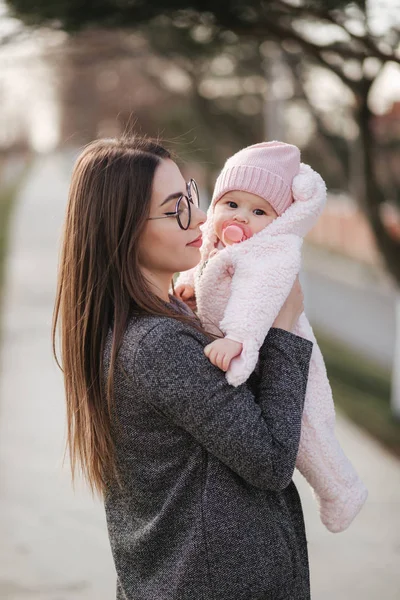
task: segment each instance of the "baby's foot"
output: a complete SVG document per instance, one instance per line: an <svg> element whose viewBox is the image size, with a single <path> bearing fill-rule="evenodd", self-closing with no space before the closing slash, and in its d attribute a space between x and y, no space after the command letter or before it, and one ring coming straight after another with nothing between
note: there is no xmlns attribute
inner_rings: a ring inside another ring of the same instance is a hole
<svg viewBox="0 0 400 600"><path fill-rule="evenodd" d="M368 495L368 491L362 482L358 481L351 489L332 500L318 499L320 511L320 517L322 522L328 530L334 533L341 532L348 528L351 523L360 511L366 500Z"/></svg>

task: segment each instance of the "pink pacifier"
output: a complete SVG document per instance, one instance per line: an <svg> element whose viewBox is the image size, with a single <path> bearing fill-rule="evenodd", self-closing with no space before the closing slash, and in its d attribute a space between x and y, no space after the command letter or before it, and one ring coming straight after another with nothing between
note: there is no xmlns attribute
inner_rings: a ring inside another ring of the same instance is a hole
<svg viewBox="0 0 400 600"><path fill-rule="evenodd" d="M247 239L246 235L241 227L237 225L232 224L228 226L223 230L223 238L232 243L237 243L243 241Z"/></svg>

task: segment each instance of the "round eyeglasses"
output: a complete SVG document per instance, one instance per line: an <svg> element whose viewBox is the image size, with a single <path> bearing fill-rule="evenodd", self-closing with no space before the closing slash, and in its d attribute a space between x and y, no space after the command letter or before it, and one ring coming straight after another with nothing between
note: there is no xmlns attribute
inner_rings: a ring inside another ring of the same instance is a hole
<svg viewBox="0 0 400 600"><path fill-rule="evenodd" d="M162 216L154 217L149 217L148 220L153 220L171 217L175 217L177 220L180 228L186 230L189 228L191 220L191 205L199 206L199 196L198 187L194 179L191 179L186 183L187 195L182 194L176 202L175 211L166 213Z"/></svg>

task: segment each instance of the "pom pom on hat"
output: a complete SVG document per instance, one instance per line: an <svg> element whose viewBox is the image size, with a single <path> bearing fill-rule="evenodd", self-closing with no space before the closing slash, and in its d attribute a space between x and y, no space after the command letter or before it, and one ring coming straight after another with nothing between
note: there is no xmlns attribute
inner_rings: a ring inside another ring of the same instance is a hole
<svg viewBox="0 0 400 600"><path fill-rule="evenodd" d="M300 151L296 146L277 141L259 143L242 149L228 159L217 179L211 203L213 207L223 195L232 190L246 191L257 195L268 201L279 215L287 209L293 201L292 190L291 190L293 178L299 173L300 165Z"/></svg>

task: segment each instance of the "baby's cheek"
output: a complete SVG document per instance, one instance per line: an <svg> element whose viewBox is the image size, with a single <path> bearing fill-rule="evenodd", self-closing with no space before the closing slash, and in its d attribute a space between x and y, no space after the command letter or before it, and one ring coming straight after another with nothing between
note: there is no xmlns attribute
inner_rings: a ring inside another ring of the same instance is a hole
<svg viewBox="0 0 400 600"><path fill-rule="evenodd" d="M222 230L222 225L220 221L218 220L216 221L214 221L214 232L220 240L221 236Z"/></svg>

